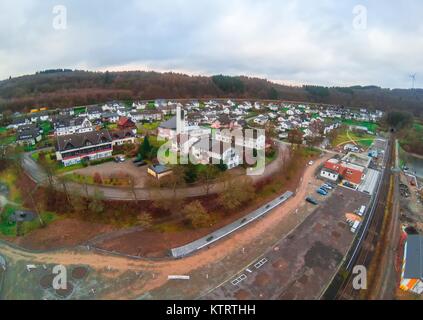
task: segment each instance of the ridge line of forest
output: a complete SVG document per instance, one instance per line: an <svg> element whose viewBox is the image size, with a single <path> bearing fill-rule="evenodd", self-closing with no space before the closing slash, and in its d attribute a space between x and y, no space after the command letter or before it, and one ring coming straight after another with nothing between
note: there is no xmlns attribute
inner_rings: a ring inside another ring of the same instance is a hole
<svg viewBox="0 0 423 320"><path fill-rule="evenodd" d="M423 89L386 89L374 86L331 87L317 86L290 86L273 83L268 80L243 76L192 76L176 73L165 73L136 71L114 72L96 72L62 69L40 71L35 74L0 81L0 111L27 111L32 108L41 106L52 108L95 104L115 100L187 99L211 99L224 98L245 99L278 100L341 105L352 107L366 107L385 111L392 110L398 110L407 111L418 117L423 117Z"/></svg>

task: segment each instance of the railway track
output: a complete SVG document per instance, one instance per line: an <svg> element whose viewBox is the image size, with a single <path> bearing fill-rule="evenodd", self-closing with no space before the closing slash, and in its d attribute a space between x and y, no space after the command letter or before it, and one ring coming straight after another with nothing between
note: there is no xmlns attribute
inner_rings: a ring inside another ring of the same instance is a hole
<svg viewBox="0 0 423 320"><path fill-rule="evenodd" d="M339 300L359 299L360 291L354 289L352 284L353 280L352 270L356 265L365 266L368 270L374 255L376 245L379 239L380 233L384 220L386 203L388 196L390 184L391 171L390 169L392 165L394 148L393 137L390 137L386 151L385 169L383 173L378 191L372 204L372 209L369 213L366 221L363 222L362 231L358 236L348 254L342 270L335 278L322 297L322 299ZM347 272L345 277L345 271Z"/></svg>
<svg viewBox="0 0 423 320"><path fill-rule="evenodd" d="M393 164L393 157L394 145L392 137L388 144L388 149L386 165L382 178L379 194L376 201L376 205L372 221L371 221L363 242L359 248L356 257L356 259L353 265L358 265L365 266L367 270L369 270L375 251L376 246L379 239L384 220L386 204L388 199L389 190L390 186L391 168ZM360 291L353 288L353 276L352 272L349 272L348 276L340 288L336 296L336 300L360 299Z"/></svg>

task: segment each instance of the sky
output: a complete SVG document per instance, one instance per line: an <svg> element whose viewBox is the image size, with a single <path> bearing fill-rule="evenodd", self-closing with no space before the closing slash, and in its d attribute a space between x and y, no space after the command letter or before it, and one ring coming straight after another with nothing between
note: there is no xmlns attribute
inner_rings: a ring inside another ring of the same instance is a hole
<svg viewBox="0 0 423 320"><path fill-rule="evenodd" d="M371 0L365 1L333 0L90 0L0 0L0 79L34 73L39 70L62 68L105 71L130 70L145 70L182 72L192 75L211 75L218 74L255 76L290 85L310 84L331 86L374 85L390 88L408 88L412 87L411 74L416 74L416 87L423 87L423 0Z"/></svg>

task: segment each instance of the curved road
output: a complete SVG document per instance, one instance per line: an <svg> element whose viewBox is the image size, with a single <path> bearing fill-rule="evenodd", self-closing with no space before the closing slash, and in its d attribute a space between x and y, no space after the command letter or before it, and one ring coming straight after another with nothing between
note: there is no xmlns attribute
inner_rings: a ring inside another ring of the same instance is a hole
<svg viewBox="0 0 423 320"><path fill-rule="evenodd" d="M97 190L103 193L104 199L111 200L134 201L135 199L132 189L123 187L101 186L87 185L86 190L84 185L73 182L67 182L66 186L69 191L75 190L83 193L87 192L89 196L93 196ZM206 195L206 189L198 186L196 187L180 188L176 190L176 193L171 189L153 189L149 190L144 188L135 188L136 197L138 201L147 200L154 200L157 193L159 194L161 198L174 198L175 194L177 198L184 198L197 197ZM32 180L38 184L43 184L47 181L47 176L43 169L36 163L32 157L32 153L24 153L22 160L22 165L25 171ZM260 181L273 175L279 170L284 160L284 157L287 152L287 147L282 144L278 144L278 158L270 164L266 166L265 171L261 176L251 176L254 182ZM210 187L209 194L219 193L224 187L223 183L216 183ZM63 190L63 185L55 179L54 180L55 187L60 190Z"/></svg>

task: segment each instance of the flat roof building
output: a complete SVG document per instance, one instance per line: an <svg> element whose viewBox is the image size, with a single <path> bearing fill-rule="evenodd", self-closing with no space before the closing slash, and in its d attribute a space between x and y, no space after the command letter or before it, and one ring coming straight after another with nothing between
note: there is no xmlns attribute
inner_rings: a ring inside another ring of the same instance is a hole
<svg viewBox="0 0 423 320"><path fill-rule="evenodd" d="M406 242L404 250L403 271L402 269L401 283L400 287L402 290L412 292L418 294L423 294L423 236L417 235L409 235Z"/></svg>

